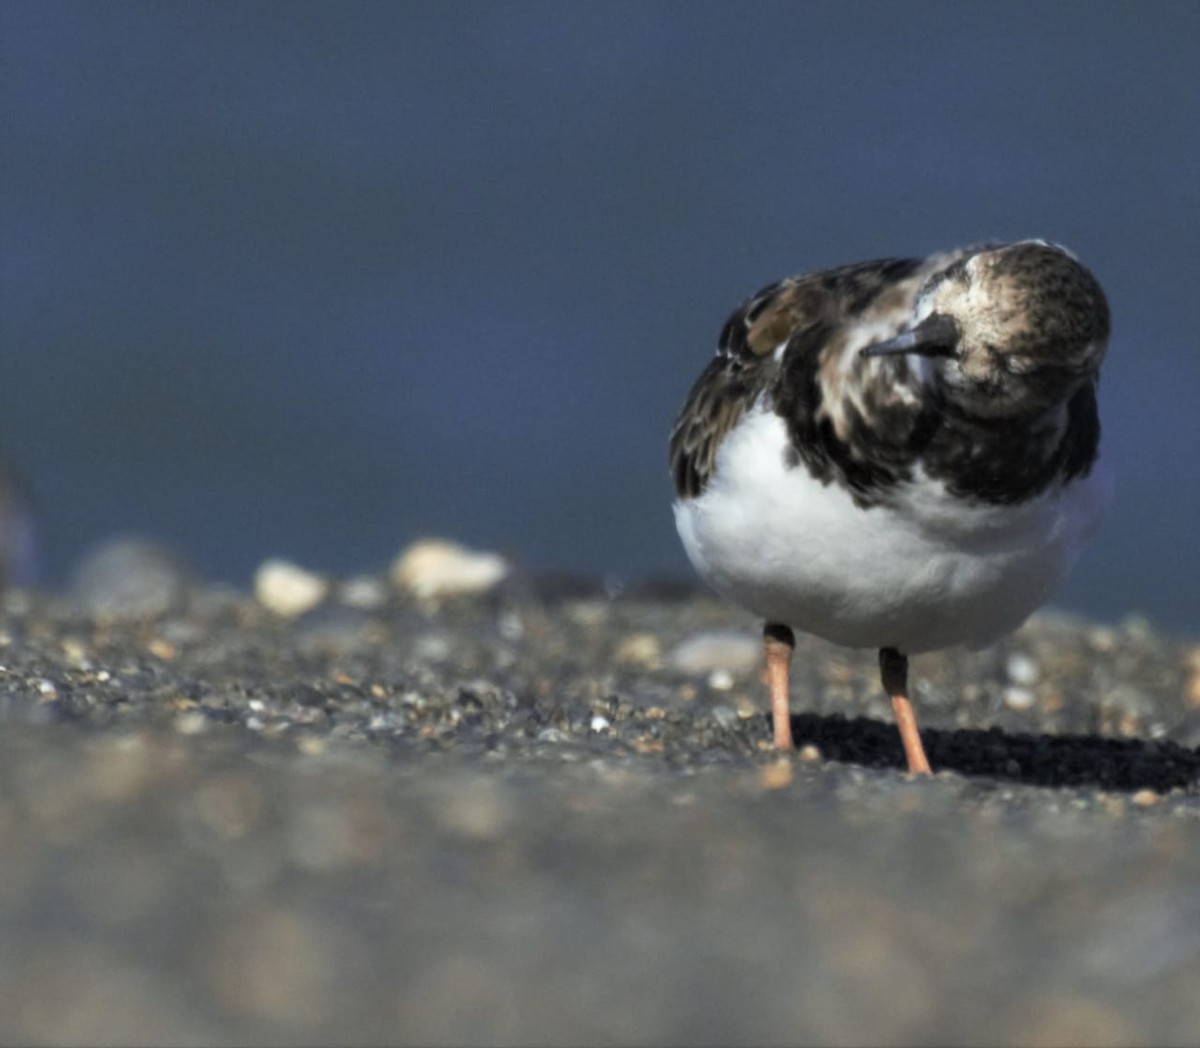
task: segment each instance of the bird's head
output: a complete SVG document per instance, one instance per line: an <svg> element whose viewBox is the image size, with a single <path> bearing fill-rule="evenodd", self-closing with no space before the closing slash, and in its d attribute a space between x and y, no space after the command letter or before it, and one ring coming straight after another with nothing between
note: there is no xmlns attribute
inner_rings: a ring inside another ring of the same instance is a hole
<svg viewBox="0 0 1200 1048"><path fill-rule="evenodd" d="M1067 400L1080 385L1095 378L1105 353L1110 325L1107 301L1098 281L1067 250L1039 241L1025 241L999 247L986 247L962 256L930 276L916 296L911 325L897 336L864 348L861 355L868 358L909 355L922 359L921 370L956 408L975 417L1001 418L1041 413Z"/></svg>

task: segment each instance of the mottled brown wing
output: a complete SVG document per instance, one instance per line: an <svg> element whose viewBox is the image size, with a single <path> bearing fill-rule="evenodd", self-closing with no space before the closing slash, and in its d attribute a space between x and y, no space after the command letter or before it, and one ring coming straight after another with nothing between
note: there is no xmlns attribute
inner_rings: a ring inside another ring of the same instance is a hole
<svg viewBox="0 0 1200 1048"><path fill-rule="evenodd" d="M692 498L702 493L714 469L717 451L722 440L733 428L761 391L761 362L750 363L722 354L712 360L695 383L673 429L670 440L670 464L677 497Z"/></svg>
<svg viewBox="0 0 1200 1048"><path fill-rule="evenodd" d="M798 331L808 329L823 310L825 295L813 276L786 279L763 288L743 302L729 317L720 334L717 353L694 385L672 433L670 443L670 464L678 498L692 498L702 493L714 470L718 447L748 409L767 390L780 369L774 351L789 342Z"/></svg>
<svg viewBox="0 0 1200 1048"><path fill-rule="evenodd" d="M770 389L781 369L776 352L785 346L788 359L794 361L798 353L814 362L832 328L846 317L856 315L893 282L911 275L921 265L917 259L884 259L788 278L759 290L734 311L722 329L717 357L710 362L693 388L670 438L670 460L677 496L689 499L702 493L714 469L719 444L759 396Z"/></svg>

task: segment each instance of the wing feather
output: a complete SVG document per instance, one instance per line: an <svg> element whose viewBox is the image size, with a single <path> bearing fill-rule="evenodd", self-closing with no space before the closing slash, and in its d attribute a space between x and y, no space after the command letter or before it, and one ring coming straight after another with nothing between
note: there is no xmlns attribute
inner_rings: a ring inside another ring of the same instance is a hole
<svg viewBox="0 0 1200 1048"><path fill-rule="evenodd" d="M670 467L678 498L693 498L702 493L713 473L720 443L761 396L769 397L781 370L778 350L785 349L789 357L799 354L818 356L830 332L847 316L860 312L890 284L913 273L921 263L916 259L886 259L788 278L765 287L744 301L730 316L721 330L717 354L695 382L670 436Z"/></svg>

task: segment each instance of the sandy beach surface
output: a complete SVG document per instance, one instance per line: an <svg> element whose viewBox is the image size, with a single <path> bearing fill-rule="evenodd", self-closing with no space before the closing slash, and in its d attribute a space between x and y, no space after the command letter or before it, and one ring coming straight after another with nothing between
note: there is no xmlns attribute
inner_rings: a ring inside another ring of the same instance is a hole
<svg viewBox="0 0 1200 1048"><path fill-rule="evenodd" d="M311 611L272 612L251 594L181 580L157 606L128 593L106 604L91 591L54 597L15 591L0 597L0 1036L4 1044L1197 1044L1200 1027L1200 646L1162 636L1137 619L1111 627L1044 613L996 648L913 659L914 694L936 776L908 777L872 655L800 639L792 689L798 752L784 759L770 752L754 620L687 587L648 583L615 594L581 579L524 577L471 597L416 600L379 577L332 583Z"/></svg>

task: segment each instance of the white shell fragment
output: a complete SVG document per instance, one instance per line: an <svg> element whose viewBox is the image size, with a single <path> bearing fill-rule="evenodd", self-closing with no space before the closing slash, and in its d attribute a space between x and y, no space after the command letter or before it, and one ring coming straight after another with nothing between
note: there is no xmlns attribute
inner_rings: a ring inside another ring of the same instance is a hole
<svg viewBox="0 0 1200 1048"><path fill-rule="evenodd" d="M262 563L255 573L254 584L255 597L261 604L273 612L286 618L298 617L315 607L325 598L329 589L328 581L282 558L272 558Z"/></svg>
<svg viewBox="0 0 1200 1048"><path fill-rule="evenodd" d="M451 596L478 593L491 589L508 574L509 566L506 560L498 554L472 550L451 541L439 539L423 539L413 543L396 558L390 572L393 584L421 600L434 600Z"/></svg>

